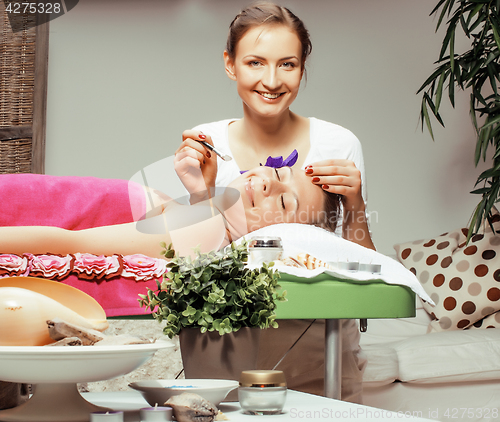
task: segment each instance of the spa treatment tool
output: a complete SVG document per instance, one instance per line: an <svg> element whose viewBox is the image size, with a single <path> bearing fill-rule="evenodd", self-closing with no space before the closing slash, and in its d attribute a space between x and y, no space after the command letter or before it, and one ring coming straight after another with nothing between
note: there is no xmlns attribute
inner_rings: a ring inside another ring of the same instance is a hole
<svg viewBox="0 0 500 422"><path fill-rule="evenodd" d="M212 151L218 155L219 157L225 161L231 161L232 159L233 158L228 155L223 154L219 151L213 146L207 142L205 141L197 141L199 142L205 146L208 149Z"/></svg>

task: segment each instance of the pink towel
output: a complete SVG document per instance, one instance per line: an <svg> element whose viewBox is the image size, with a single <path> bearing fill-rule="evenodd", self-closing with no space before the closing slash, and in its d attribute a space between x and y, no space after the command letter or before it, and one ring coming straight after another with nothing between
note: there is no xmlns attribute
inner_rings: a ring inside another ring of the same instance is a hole
<svg viewBox="0 0 500 422"><path fill-rule="evenodd" d="M103 179L91 177L73 177L26 174L15 174L13 175L0 175L0 226L21 226L34 225L55 226L72 230L77 230L99 226L119 224L133 221L133 215L143 215L140 210L145 210L145 195L140 185L125 180L109 179Z"/></svg>
<svg viewBox="0 0 500 422"><path fill-rule="evenodd" d="M118 278L107 281L91 281L80 279L73 275L71 275L62 281L63 283L79 289L95 299L102 307L105 310L107 317L111 317L137 315L142 315L150 313L146 308L141 308L138 301L140 294L147 294L148 289L157 290L157 284L156 280L138 281L122 278Z"/></svg>
<svg viewBox="0 0 500 422"><path fill-rule="evenodd" d="M145 193L140 185L123 180L93 178L95 177L66 177L30 174L15 174L13 175L0 175L0 226L32 226L37 225L54 226L72 230L79 230L94 227L132 222L134 215L145 215ZM156 280L138 282L130 279L120 278L100 282L84 280L72 275L61 281L85 292L96 299L106 311L107 316L139 315L146 312L138 304L138 293L145 294L148 287L152 289L156 288Z"/></svg>

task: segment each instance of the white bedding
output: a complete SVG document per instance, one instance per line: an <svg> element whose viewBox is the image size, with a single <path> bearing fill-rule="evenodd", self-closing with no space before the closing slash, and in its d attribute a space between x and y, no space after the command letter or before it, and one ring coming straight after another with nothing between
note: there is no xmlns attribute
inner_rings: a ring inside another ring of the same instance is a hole
<svg viewBox="0 0 500 422"><path fill-rule="evenodd" d="M368 320L368 332L361 334L360 344L367 363L363 377L363 404L380 408L447 422L452 420L472 422L486 422L500 420L500 329L464 330L426 334L430 316L418 305L416 318Z"/></svg>
<svg viewBox="0 0 500 422"><path fill-rule="evenodd" d="M486 329L485 330L457 331L424 334L393 342L368 345L361 343L362 350L368 361L363 380L366 385L383 385L398 380L410 383L436 383L469 381L500 380L500 329Z"/></svg>
<svg viewBox="0 0 500 422"><path fill-rule="evenodd" d="M432 300L425 292L415 275L398 262L391 258L377 252L344 239L330 232L320 228L304 224L294 224L289 223L269 226L253 232L244 237L247 241L254 236L278 236L282 238L285 255L293 255L299 252L305 252L326 262L356 262L368 264L381 264L381 274L375 274L363 271L327 270L323 268L312 270L290 267L282 265L276 266L279 271L306 278L314 277L323 272L328 272L341 279L366 281L375 280L382 280L389 284L395 284L408 286L421 298L429 303L434 304Z"/></svg>
<svg viewBox="0 0 500 422"><path fill-rule="evenodd" d="M428 384L418 384L397 382L389 385L373 388L364 388L363 395L363 404L365 405L397 412L401 412L402 416L401 420L409 420L403 416L423 417L444 422L458 421L469 422L491 422L500 420L500 381L471 382Z"/></svg>

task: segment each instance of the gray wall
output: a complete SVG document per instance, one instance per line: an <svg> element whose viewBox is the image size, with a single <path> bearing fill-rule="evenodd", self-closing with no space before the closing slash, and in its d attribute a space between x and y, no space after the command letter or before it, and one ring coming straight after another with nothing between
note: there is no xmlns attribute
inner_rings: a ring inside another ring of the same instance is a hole
<svg viewBox="0 0 500 422"><path fill-rule="evenodd" d="M68 14L51 22L50 45L46 173L57 175L85 175L127 179L142 168L174 153L183 130L200 123L241 115L241 105L234 86L224 73L222 57L229 22L247 2L238 0L82 0ZM435 128L436 142L419 127L419 97L415 93L434 67L443 33L434 34L435 21L429 14L437 0L289 0L283 2L305 21L313 39L313 53L308 66L308 79L292 110L306 116L313 116L337 123L351 129L361 141L364 149L374 241L381 252L391 254L393 243L436 235L467 224L477 198L469 194L480 171L473 164L474 140L467 109L467 95L459 95L456 110L446 105L444 113L447 129Z"/></svg>

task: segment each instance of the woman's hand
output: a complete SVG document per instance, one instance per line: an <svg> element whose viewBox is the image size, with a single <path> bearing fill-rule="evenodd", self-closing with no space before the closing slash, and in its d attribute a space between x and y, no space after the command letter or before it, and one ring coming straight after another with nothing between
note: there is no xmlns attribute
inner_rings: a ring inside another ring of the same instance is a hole
<svg viewBox="0 0 500 422"><path fill-rule="evenodd" d="M362 196L362 186L361 173L352 161L344 159L331 159L313 163L305 168L307 175L311 176L313 183L322 187L325 191L342 195L343 217L342 233L344 238L352 241L368 248L375 249L368 227L366 216L365 202Z"/></svg>
<svg viewBox="0 0 500 422"><path fill-rule="evenodd" d="M215 186L215 182L217 174L217 157L202 145L199 141L205 141L213 146L211 138L199 131L188 130L183 132L182 138L182 142L175 154L174 164L176 173L190 194L200 196L200 199L206 199L206 194L209 189Z"/></svg>
<svg viewBox="0 0 500 422"><path fill-rule="evenodd" d="M326 191L338 194L343 196L343 207L351 211L364 210L364 201L362 197L362 186L361 173L352 161L344 159L330 159L313 163L305 168L306 174L312 178L312 183L319 185Z"/></svg>

